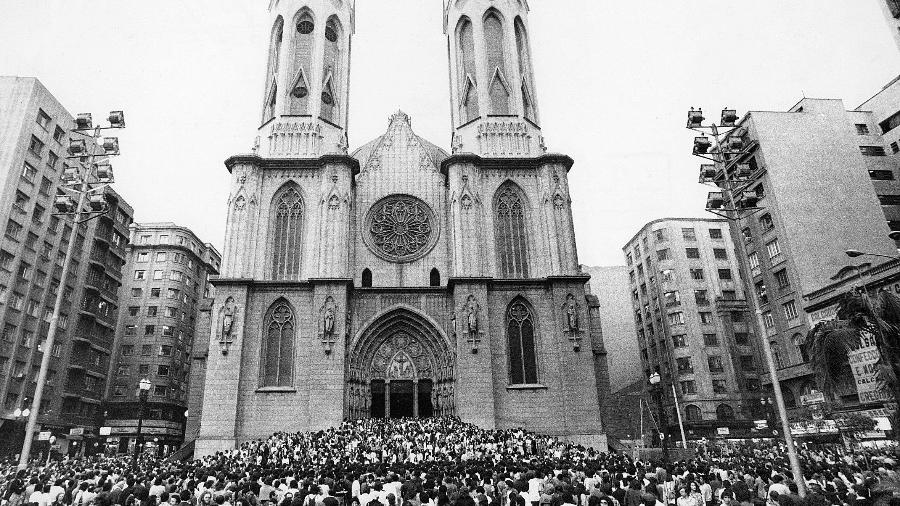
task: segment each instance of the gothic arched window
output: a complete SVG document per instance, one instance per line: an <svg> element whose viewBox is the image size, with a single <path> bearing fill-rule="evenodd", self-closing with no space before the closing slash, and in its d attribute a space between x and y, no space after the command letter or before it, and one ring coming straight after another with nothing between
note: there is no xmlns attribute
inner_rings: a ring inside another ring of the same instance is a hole
<svg viewBox="0 0 900 506"><path fill-rule="evenodd" d="M277 80L279 72L280 59L283 39L283 28L284 22L282 17L279 15L274 24L271 37L267 75L265 83L266 88L265 90L264 109L262 121L264 122L274 117L277 103Z"/></svg>
<svg viewBox="0 0 900 506"><path fill-rule="evenodd" d="M526 221L526 211L524 199L518 187L511 183L506 183L500 187L495 198L495 238L498 260L498 273L501 278L527 278L529 274L528 265Z"/></svg>
<svg viewBox="0 0 900 506"><path fill-rule="evenodd" d="M261 367L261 386L266 387L276 386L281 387L291 386L292 382L293 360L293 349L295 329L294 312L285 300L278 300L269 310L264 321L264 330Z"/></svg>
<svg viewBox="0 0 900 506"><path fill-rule="evenodd" d="M730 405L726 404L722 404L717 407L716 412L716 416L718 420L732 420L735 418L735 414L734 410Z"/></svg>
<svg viewBox="0 0 900 506"><path fill-rule="evenodd" d="M340 78L341 44L341 38L342 30L337 17L333 16L326 22L325 35L325 43L323 74L323 84L321 96L321 110L320 117L331 122L336 122L338 114L338 98Z"/></svg>
<svg viewBox="0 0 900 506"><path fill-rule="evenodd" d="M510 114L510 92L509 83L507 78L504 29L499 14L493 10L489 10L484 19L484 40L488 71L487 80L491 106L491 113L497 115L505 115Z"/></svg>
<svg viewBox="0 0 900 506"><path fill-rule="evenodd" d="M272 260L273 278L277 280L299 280L301 253L302 246L301 242L303 226L303 204L301 196L296 186L290 185L276 195L272 205L273 221L273 231Z"/></svg>
<svg viewBox="0 0 900 506"><path fill-rule="evenodd" d="M460 82L460 108L461 122L465 123L476 119L479 115L478 93L476 75L477 75L473 29L471 21L464 16L459 22L457 30L457 45Z"/></svg>
<svg viewBox="0 0 900 506"><path fill-rule="evenodd" d="M687 405L685 408L685 416L688 421L698 421L702 420L702 414L700 408L695 405Z"/></svg>
<svg viewBox="0 0 900 506"><path fill-rule="evenodd" d="M529 43L526 30L523 22L520 17L516 17L514 25L518 60L521 83L521 90L524 110L523 111L525 118L536 121L536 113L534 103L534 92L533 75Z"/></svg>
<svg viewBox="0 0 900 506"><path fill-rule="evenodd" d="M509 384L537 384L537 367L535 349L535 324L533 315L527 304L521 300L515 300L510 306L507 313L507 334L509 353Z"/></svg>
<svg viewBox="0 0 900 506"><path fill-rule="evenodd" d="M305 9L298 12L294 24L292 63L290 89L288 90L289 110L291 115L304 115L309 114L309 96L311 88L311 80L310 71L314 44L315 22L311 12Z"/></svg>

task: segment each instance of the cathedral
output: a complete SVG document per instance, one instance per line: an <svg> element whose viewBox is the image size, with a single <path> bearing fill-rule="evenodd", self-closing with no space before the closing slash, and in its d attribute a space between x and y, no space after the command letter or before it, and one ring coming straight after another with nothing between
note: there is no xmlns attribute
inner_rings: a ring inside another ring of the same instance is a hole
<svg viewBox="0 0 900 506"><path fill-rule="evenodd" d="M208 311L208 338L194 362L191 414L197 424L195 456L208 455L278 431L318 430L357 418L454 416L487 429L524 428L605 450L606 444L599 412L609 381L596 297L590 294L578 263L567 176L574 160L548 151L543 140L528 32L527 0L445 0L444 29L448 39L452 127L449 152L417 135L403 111L393 115L384 134L351 151L347 133L351 41L356 23L353 0L270 0L271 34L258 137L252 153L233 156L225 162L232 181L221 275L213 280L216 300Z"/></svg>

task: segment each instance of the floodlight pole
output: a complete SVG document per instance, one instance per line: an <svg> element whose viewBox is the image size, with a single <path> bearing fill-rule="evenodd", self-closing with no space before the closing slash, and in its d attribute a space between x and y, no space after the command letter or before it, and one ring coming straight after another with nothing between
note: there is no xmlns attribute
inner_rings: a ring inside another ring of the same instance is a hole
<svg viewBox="0 0 900 506"><path fill-rule="evenodd" d="M766 327L758 297L753 287L752 280L752 272L748 271L746 288L755 311L763 351L768 368L786 446L794 481L797 485L800 497L806 497L806 485L796 448L790 429L790 425L773 354L766 331ZM739 182L732 181L732 177L727 169L728 161L725 157L719 126L714 123L708 127L695 126L687 128L694 130L701 128L709 128L716 142L716 148L711 156L701 156L712 161L716 164L717 172L721 170L724 180L719 186L726 197L728 204L724 217L729 220L739 225L742 218L740 214L741 209L734 198L734 189ZM749 267L749 259L743 239L735 241L742 264Z"/></svg>
<svg viewBox="0 0 900 506"><path fill-rule="evenodd" d="M79 189L74 191L79 194L77 204L70 213L61 213L75 217L66 253L53 311L49 325L48 336L45 344L32 402L30 415L26 427L26 432L18 464L18 469L25 469L29 462L34 430L36 426L53 348L58 328L58 323L65 294L65 289L76 245L79 225L108 212L108 207L101 212L89 211L84 210L86 198L91 191L90 179L94 174L97 143L104 128L98 126L93 129L93 135L88 135L83 130L75 128L72 132L86 137L91 137L94 141L88 148L87 156L78 157L81 170L78 171L78 177ZM119 126L113 126L110 128L124 128L124 122Z"/></svg>

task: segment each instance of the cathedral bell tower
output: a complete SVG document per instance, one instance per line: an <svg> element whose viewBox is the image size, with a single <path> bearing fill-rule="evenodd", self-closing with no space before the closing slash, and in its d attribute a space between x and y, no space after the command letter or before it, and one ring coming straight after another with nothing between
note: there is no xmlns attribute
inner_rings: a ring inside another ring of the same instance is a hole
<svg viewBox="0 0 900 506"><path fill-rule="evenodd" d="M445 0L444 15L444 31L449 41L449 53L453 133L453 153L471 153L485 157L536 157L544 152L536 94L527 24L529 8L526 0Z"/></svg>
<svg viewBox="0 0 900 506"><path fill-rule="evenodd" d="M329 154L346 154L351 39L354 32L354 0L270 0L269 11L272 23L264 90L262 99L257 154L266 158L314 158Z"/></svg>

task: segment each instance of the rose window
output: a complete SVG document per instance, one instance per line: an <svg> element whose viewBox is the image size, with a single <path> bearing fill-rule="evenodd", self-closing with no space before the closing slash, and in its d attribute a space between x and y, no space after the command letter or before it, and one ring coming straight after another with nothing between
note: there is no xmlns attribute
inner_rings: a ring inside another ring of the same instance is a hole
<svg viewBox="0 0 900 506"><path fill-rule="evenodd" d="M377 255L388 260L402 262L415 260L428 253L437 239L437 232L434 228L435 218L431 209L420 199L406 195L393 195L379 201L370 210L367 220L367 244Z"/></svg>

